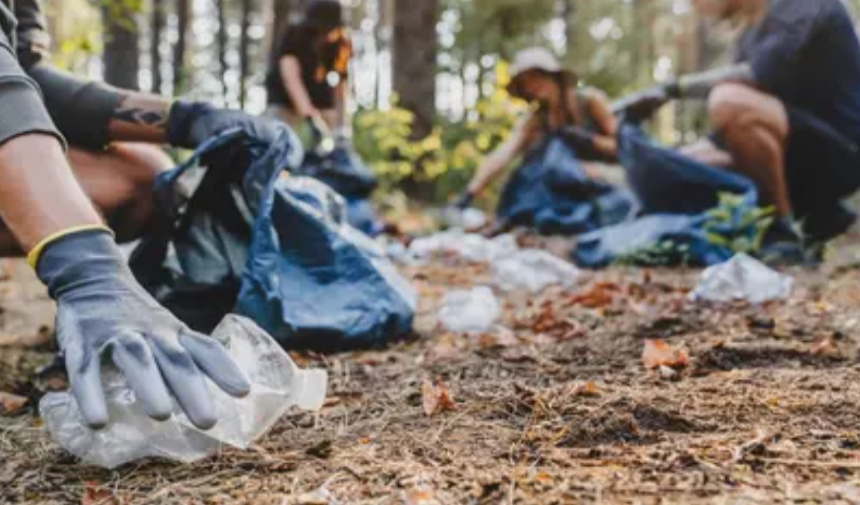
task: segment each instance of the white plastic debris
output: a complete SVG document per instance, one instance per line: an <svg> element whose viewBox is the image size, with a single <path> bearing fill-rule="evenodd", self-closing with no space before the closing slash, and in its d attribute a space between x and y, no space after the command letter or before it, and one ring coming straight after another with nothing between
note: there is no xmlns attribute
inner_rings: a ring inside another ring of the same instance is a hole
<svg viewBox="0 0 860 505"><path fill-rule="evenodd" d="M525 290L531 293L540 293L549 286L558 285L569 287L579 282L582 278L582 272L572 264L557 257L545 251L536 249L525 249L508 256L498 258L492 262L491 268L494 280L497 286L503 290L509 292Z"/></svg>
<svg viewBox="0 0 860 505"><path fill-rule="evenodd" d="M447 331L458 333L481 333L489 330L501 315L501 308L492 290L484 285L468 291L450 291L443 297L438 314L438 320Z"/></svg>
<svg viewBox="0 0 860 505"><path fill-rule="evenodd" d="M745 254L738 254L727 262L708 268L703 272L699 284L690 295L690 300L697 301L726 302L741 300L754 304L758 304L789 298L793 287L794 279L776 272L757 260Z"/></svg>
<svg viewBox="0 0 860 505"><path fill-rule="evenodd" d="M301 370L272 338L248 319L236 316L227 316L213 333L213 337L224 344L252 383L251 393L243 399L232 398L209 381L209 388L218 411L219 422L212 430L202 431L193 426L176 405L172 419L162 422L152 420L135 400L135 396L119 372L105 367L103 380L111 422L104 430L92 431L84 425L76 403L70 393L52 393L44 397L40 404L41 415L50 434L63 448L89 463L111 469L135 460L148 457L160 457L187 463L197 461L218 452L224 443L244 450L261 437L293 406L306 410L319 410L323 405L326 393L327 373L323 370Z"/></svg>
<svg viewBox="0 0 860 505"><path fill-rule="evenodd" d="M409 250L416 258L426 258L434 254L443 253L450 253L459 255L468 261L479 262L489 262L497 258L511 254L519 249L514 235L506 234L490 239L477 234L470 234L458 229L432 235L414 240L410 246Z"/></svg>

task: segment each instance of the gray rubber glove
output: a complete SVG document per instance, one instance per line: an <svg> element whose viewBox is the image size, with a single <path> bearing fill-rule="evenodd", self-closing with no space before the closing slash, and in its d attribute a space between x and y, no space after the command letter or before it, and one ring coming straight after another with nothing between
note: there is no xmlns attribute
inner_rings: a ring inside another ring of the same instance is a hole
<svg viewBox="0 0 860 505"><path fill-rule="evenodd" d="M268 143L273 143L287 126L266 118L252 116L242 111L217 108L205 102L190 102L179 100L172 105L168 117L167 131L168 141L172 146L190 149L196 149L204 142L217 135L233 128L242 128L257 138Z"/></svg>
<svg viewBox="0 0 860 505"><path fill-rule="evenodd" d="M64 353L72 391L85 422L94 429L103 428L109 421L100 374L102 357L110 356L149 415L157 420L171 417L173 405L171 392L192 423L204 430L217 424L215 407L210 397L204 375L227 393L236 397L246 396L251 389L247 378L218 342L191 330L155 301L134 279L111 234L106 230L86 230L68 234L52 241L41 251L35 265L40 279L48 286L50 295L58 303L57 336L59 345Z"/></svg>

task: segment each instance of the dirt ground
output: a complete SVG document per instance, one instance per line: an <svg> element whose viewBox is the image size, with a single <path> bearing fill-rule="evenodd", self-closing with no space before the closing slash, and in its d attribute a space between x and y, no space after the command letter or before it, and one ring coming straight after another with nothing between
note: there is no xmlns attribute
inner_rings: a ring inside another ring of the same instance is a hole
<svg viewBox="0 0 860 505"><path fill-rule="evenodd" d="M21 263L5 263L0 284L0 390L33 398L28 407L0 418L0 503L180 503L427 504L482 503L754 503L799 502L860 503L860 368L856 362L860 333L860 236L839 243L824 268L789 271L799 281L791 300L762 307L697 305L686 300L699 272L617 268L591 275L587 282L566 292L556 287L536 297L504 296L503 327L477 337L447 334L434 319L439 298L448 289L487 283L487 268L441 257L429 266L405 271L422 293L417 339L383 351L326 357L297 356L303 366L324 366L330 373L330 396L322 413L289 415L250 452L229 451L190 467L156 460L132 464L112 472L84 466L55 446L43 431L32 406L39 393L32 381L32 370L50 360L50 304ZM660 339L690 355L687 368L648 370L642 361L645 339ZM423 408L422 387L428 380L448 389L455 405L428 417Z"/></svg>

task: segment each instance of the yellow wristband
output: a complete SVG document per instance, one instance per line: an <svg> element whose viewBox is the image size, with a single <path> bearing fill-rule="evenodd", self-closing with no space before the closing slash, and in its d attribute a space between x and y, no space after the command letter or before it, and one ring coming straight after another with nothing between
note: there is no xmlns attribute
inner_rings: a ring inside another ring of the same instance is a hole
<svg viewBox="0 0 860 505"><path fill-rule="evenodd" d="M90 231L106 231L114 236L113 231L107 226L100 224L92 224L73 227L52 234L39 242L27 255L27 263L35 270L40 257L45 248L51 243L59 239L73 234Z"/></svg>

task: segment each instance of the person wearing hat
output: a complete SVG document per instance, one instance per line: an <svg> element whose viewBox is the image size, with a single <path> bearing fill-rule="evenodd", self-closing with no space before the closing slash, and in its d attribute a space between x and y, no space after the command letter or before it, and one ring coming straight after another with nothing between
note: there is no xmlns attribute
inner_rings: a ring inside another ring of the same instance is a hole
<svg viewBox="0 0 860 505"><path fill-rule="evenodd" d="M530 112L518 122L509 138L483 161L464 193L455 203L456 207L463 209L471 205L473 199L483 191L507 165L541 141L546 136L564 129L566 138L589 175L596 178L600 176L591 162L613 160L616 156L616 144L615 137L617 125L605 95L600 91L590 88L576 88L577 78L575 73L562 67L554 55L547 49L536 47L523 50L516 55L511 71L512 79L507 89L512 96L527 101L532 106Z"/></svg>
<svg viewBox="0 0 860 505"><path fill-rule="evenodd" d="M744 29L736 47L734 63L729 66L697 74L685 75L672 82L656 86L638 93L619 107L629 119L644 120L669 101L684 99L708 100L708 120L714 133L708 138L682 149L682 153L705 163L745 175L756 184L761 204L773 206L778 218L765 241L789 245L793 243L826 240L845 231L853 223L854 217L839 203L860 188L860 44L851 15L842 0L693 0L693 6L700 14L739 25ZM800 222L806 236L800 237L796 231L795 221Z"/></svg>
<svg viewBox="0 0 860 505"><path fill-rule="evenodd" d="M266 80L268 103L267 115L281 120L295 127L307 120L334 129L345 127L345 103L349 61L352 55L352 45L344 29L343 10L339 0L313 0L308 5L301 23L287 25L280 30L280 35L273 45Z"/></svg>

